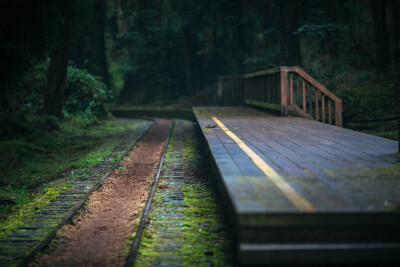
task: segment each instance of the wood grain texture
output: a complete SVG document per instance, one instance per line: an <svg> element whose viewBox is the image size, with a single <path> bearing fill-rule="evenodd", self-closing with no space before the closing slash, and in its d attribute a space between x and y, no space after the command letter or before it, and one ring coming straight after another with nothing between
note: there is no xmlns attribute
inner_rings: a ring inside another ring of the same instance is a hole
<svg viewBox="0 0 400 267"><path fill-rule="evenodd" d="M258 177L263 176L249 156L241 150L236 142L223 130L211 120L209 116L215 116L238 138L277 173L286 179L297 190L304 192L306 198L321 211L368 210L384 211L389 209L384 204L389 198L400 201L400 169L396 155L397 142L310 120L299 118L274 117L248 108L241 108L225 107L223 108L196 108L195 113L212 151L218 160L224 164L220 166L223 172L232 174L232 169L238 171L235 176ZM324 184L324 194L318 194L314 187L318 184ZM379 191L374 191L375 187L368 187L379 183L391 185L386 188L379 185ZM273 203L269 203L270 212L277 212ZM347 206L336 204L345 202ZM287 210L293 210L293 206L289 206ZM373 178L361 178L369 175ZM346 180L342 177L353 177ZM372 197L368 192L374 192ZM223 170L224 166L230 170ZM226 163L227 158L230 163ZM211 126L215 128L206 128ZM256 201L265 201L261 199Z"/></svg>
<svg viewBox="0 0 400 267"><path fill-rule="evenodd" d="M217 180L233 220L235 237L238 243L239 263L266 264L275 263L289 259L298 259L306 250L308 256L301 259L306 263L317 263L321 253L321 245L334 248L329 257L334 258L358 261L361 254L371 260L384 259L398 259L400 254L400 156L397 152L397 142L306 119L294 117L277 117L248 108L238 107L204 107L193 109L205 141L204 149L208 150L219 174ZM314 212L299 209L270 176L275 175L312 205ZM355 246L368 247L366 251L356 253L351 249ZM259 167L261 162L271 168L268 172ZM328 98L328 113L331 102Z"/></svg>

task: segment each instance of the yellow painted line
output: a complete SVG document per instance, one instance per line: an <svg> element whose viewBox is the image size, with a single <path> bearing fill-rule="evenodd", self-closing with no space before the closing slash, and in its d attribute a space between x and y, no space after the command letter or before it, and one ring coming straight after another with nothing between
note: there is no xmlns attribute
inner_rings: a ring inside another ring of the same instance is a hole
<svg viewBox="0 0 400 267"><path fill-rule="evenodd" d="M210 116L218 125L231 139L235 141L240 148L246 153L255 164L277 187L285 196L299 211L314 212L316 211L315 207L307 200L297 191L280 175L272 168L260 157L239 138L232 132L218 119L214 116Z"/></svg>

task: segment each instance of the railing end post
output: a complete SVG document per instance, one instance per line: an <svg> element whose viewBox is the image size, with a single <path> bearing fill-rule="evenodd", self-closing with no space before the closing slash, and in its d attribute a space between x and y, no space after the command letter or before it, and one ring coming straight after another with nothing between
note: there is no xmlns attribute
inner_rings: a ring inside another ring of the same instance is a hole
<svg viewBox="0 0 400 267"><path fill-rule="evenodd" d="M287 111L288 105L288 90L287 71L287 67L282 65L280 73L281 75L281 98L281 116L288 116L288 109Z"/></svg>
<svg viewBox="0 0 400 267"><path fill-rule="evenodd" d="M339 100L335 102L335 125L341 127L342 127L342 102L339 98Z"/></svg>

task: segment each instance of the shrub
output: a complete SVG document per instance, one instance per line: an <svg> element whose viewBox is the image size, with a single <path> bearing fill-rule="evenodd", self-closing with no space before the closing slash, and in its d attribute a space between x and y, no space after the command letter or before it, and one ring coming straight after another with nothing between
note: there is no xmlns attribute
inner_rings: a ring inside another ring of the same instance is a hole
<svg viewBox="0 0 400 267"><path fill-rule="evenodd" d="M344 107L345 115L353 120L363 120L380 119L396 117L397 113L396 109L397 107L397 93L395 83L378 83L370 80L362 83L356 84L348 88L341 88L336 91L337 96L342 99Z"/></svg>
<svg viewBox="0 0 400 267"><path fill-rule="evenodd" d="M80 115L101 117L107 114L104 104L110 94L105 84L100 81L100 78L91 74L86 70L77 68L72 62L68 67L68 74L66 82L64 112L68 115ZM48 66L49 66L49 61L35 64L27 71L24 77L19 83L19 87L14 93L14 98L18 98L19 108L23 114L37 114L43 107L43 97L45 90Z"/></svg>
<svg viewBox="0 0 400 267"><path fill-rule="evenodd" d="M4 98L0 107L0 129L1 139L4 140L18 136L26 136L32 134L36 131L47 130L58 130L59 121L56 117L42 115L44 94L46 85L47 73L50 61L33 63L23 76L12 86L5 88ZM69 117L91 123L108 114L103 103L108 99L109 92L105 84L100 81L99 77L94 76L85 70L79 69L71 63L68 67L68 75L66 81L64 115Z"/></svg>
<svg viewBox="0 0 400 267"><path fill-rule="evenodd" d="M92 116L102 117L107 114L106 110L104 106L104 102L107 98L108 89L105 84L101 82L99 78L92 75L86 70L76 68L72 64L68 68L68 74L65 91L66 99L64 107L65 113L74 115L81 114Z"/></svg>

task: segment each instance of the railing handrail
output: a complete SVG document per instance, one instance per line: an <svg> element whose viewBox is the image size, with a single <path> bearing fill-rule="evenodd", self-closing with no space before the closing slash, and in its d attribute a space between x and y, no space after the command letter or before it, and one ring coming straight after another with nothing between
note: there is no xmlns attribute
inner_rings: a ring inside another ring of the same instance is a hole
<svg viewBox="0 0 400 267"><path fill-rule="evenodd" d="M340 103L343 101L335 95L330 91L323 85L317 81L308 74L302 69L299 67L295 66L291 67L286 66L282 67L288 72L295 72L301 76L311 84L330 98L334 101L338 103Z"/></svg>
<svg viewBox="0 0 400 267"><path fill-rule="evenodd" d="M335 125L342 126L342 102L343 101L299 67L295 66L282 66L259 71L242 75L234 75L218 76L218 95L221 104L225 85L230 93L226 96L232 100L235 96L240 95L240 99L245 103L272 111L285 116L290 114L311 119L315 114L315 120L325 122L327 114L328 123L332 124L332 118L331 108L334 103L334 115ZM300 95L302 95L302 104L299 99ZM300 80L302 83L302 89L299 84ZM297 87L293 84L297 80ZM306 94L306 88L310 92ZM306 95L309 97L307 102ZM321 102L321 108L318 107ZM315 105L315 113L313 111ZM314 90L314 95L311 91ZM296 101L293 100L296 96Z"/></svg>
<svg viewBox="0 0 400 267"><path fill-rule="evenodd" d="M251 78L259 76L261 76L269 74L277 73L281 71L281 67L276 67L274 68L268 69L255 72L246 74L243 75L243 78Z"/></svg>

